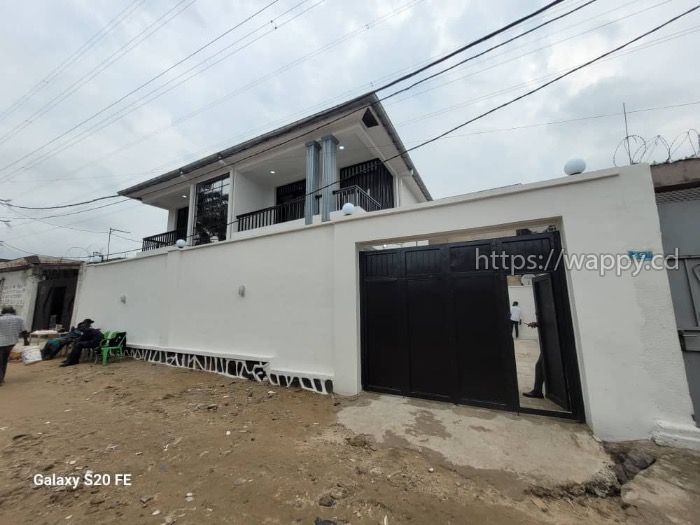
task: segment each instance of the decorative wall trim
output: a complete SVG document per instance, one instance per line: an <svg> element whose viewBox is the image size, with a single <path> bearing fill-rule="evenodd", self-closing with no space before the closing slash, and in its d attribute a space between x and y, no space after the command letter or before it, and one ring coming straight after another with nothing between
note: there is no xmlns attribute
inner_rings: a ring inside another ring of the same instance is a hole
<svg viewBox="0 0 700 525"><path fill-rule="evenodd" d="M146 361L151 363L202 371L219 374L232 378L253 380L259 382L266 381L275 386L288 387L297 387L324 395L332 392L332 380L325 378L321 378L306 374L273 372L269 370L270 364L264 361L256 360L248 360L218 356L210 356L156 349L146 349L127 347L125 351L126 355L134 359Z"/></svg>
<svg viewBox="0 0 700 525"><path fill-rule="evenodd" d="M270 372L268 376L268 381L275 386L297 386L303 389L323 394L327 394L332 391L332 381L328 379L324 379L316 377L294 373Z"/></svg>

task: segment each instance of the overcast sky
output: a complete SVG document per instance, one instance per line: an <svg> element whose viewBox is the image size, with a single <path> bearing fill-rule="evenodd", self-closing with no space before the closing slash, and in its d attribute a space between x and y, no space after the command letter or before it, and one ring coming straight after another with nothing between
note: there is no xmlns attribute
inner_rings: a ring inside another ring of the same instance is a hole
<svg viewBox="0 0 700 525"><path fill-rule="evenodd" d="M76 202L112 193L366 91L544 5L546 1L480 0L281 0L210 47L81 126L73 128L271 2L223 0L0 0L0 197L21 205L40 206ZM699 126L700 102L698 58L700 12L695 12L618 55L581 72L410 155L435 199L503 185L560 177L567 158L584 157L590 170L611 167L616 146L625 135L621 103L628 104L630 133L649 138L661 134L669 140ZM385 106L402 139L409 147L507 100L647 30L694 4L685 0L598 0L580 11L390 101ZM11 227L0 223L0 239L15 248L0 245L0 258L25 256L23 251L60 256L81 256L106 249L109 226L131 232L124 236L135 240L166 230L166 212L131 201L84 213L33 222L0 205L0 219L11 219ZM582 4L584 0L569 0L538 18L538 22ZM113 238L111 251L139 248L133 240ZM689 155L693 151L686 142L674 152L674 158ZM24 217L42 217L56 213L22 211ZM650 160L664 160L666 152L657 147ZM84 53L65 64L82 46ZM680 104L684 107L638 111ZM158 98L153 97L189 78ZM201 71L229 53L223 61ZM504 39L524 29L510 31Z"/></svg>

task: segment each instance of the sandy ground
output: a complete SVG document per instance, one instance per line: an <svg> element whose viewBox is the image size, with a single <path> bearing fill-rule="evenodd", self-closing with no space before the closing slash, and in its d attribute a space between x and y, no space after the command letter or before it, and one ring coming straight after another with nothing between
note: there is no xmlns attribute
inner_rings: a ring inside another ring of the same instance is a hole
<svg viewBox="0 0 700 525"><path fill-rule="evenodd" d="M273 388L264 384L128 360L104 366L87 364L59 369L55 361L26 366L11 362L6 384L0 388L0 524L188 523L293 523L414 524L611 523L700 523L697 505L700 495L700 457L696 454L652 447L658 461L622 488L622 496L596 497L582 490L555 491L562 479L583 478L608 463L583 427L539 417L522 418L485 411L465 411L382 396L363 395L353 399L324 396L296 389ZM85 480L87 472L112 475L110 486L90 487L82 483L76 488L33 486L33 475L76 475ZM553 461L574 462L577 467L548 475L547 468L535 468L547 454ZM131 486L114 485L116 473L129 473ZM557 434L555 450L544 436L548 429ZM528 428L520 443L514 437Z"/></svg>

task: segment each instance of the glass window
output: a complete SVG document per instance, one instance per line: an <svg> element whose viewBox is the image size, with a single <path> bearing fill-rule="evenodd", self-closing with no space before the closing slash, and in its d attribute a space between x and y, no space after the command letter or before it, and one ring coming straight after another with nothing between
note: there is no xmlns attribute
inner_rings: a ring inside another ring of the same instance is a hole
<svg viewBox="0 0 700 525"><path fill-rule="evenodd" d="M194 245L206 244L216 240L226 240L228 209L231 182L229 174L198 184L196 188L196 205L195 210L193 240Z"/></svg>

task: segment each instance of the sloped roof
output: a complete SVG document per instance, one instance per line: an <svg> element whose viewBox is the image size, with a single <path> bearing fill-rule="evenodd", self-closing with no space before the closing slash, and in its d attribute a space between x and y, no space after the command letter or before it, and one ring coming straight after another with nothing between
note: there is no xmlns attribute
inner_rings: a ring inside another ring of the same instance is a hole
<svg viewBox="0 0 700 525"><path fill-rule="evenodd" d="M229 157L260 145L280 137L296 129L306 127L343 114L347 112L349 114L364 107L370 107L374 110L382 125L391 138L398 151L403 152L405 148L388 116L382 106L375 92L370 92L350 100L266 133L239 144L220 151L161 175L118 192L122 196L132 197L135 193L152 186L167 182L187 173L214 163L221 159ZM433 199L419 174L408 153L402 153L401 157L411 173L414 180L427 200Z"/></svg>

